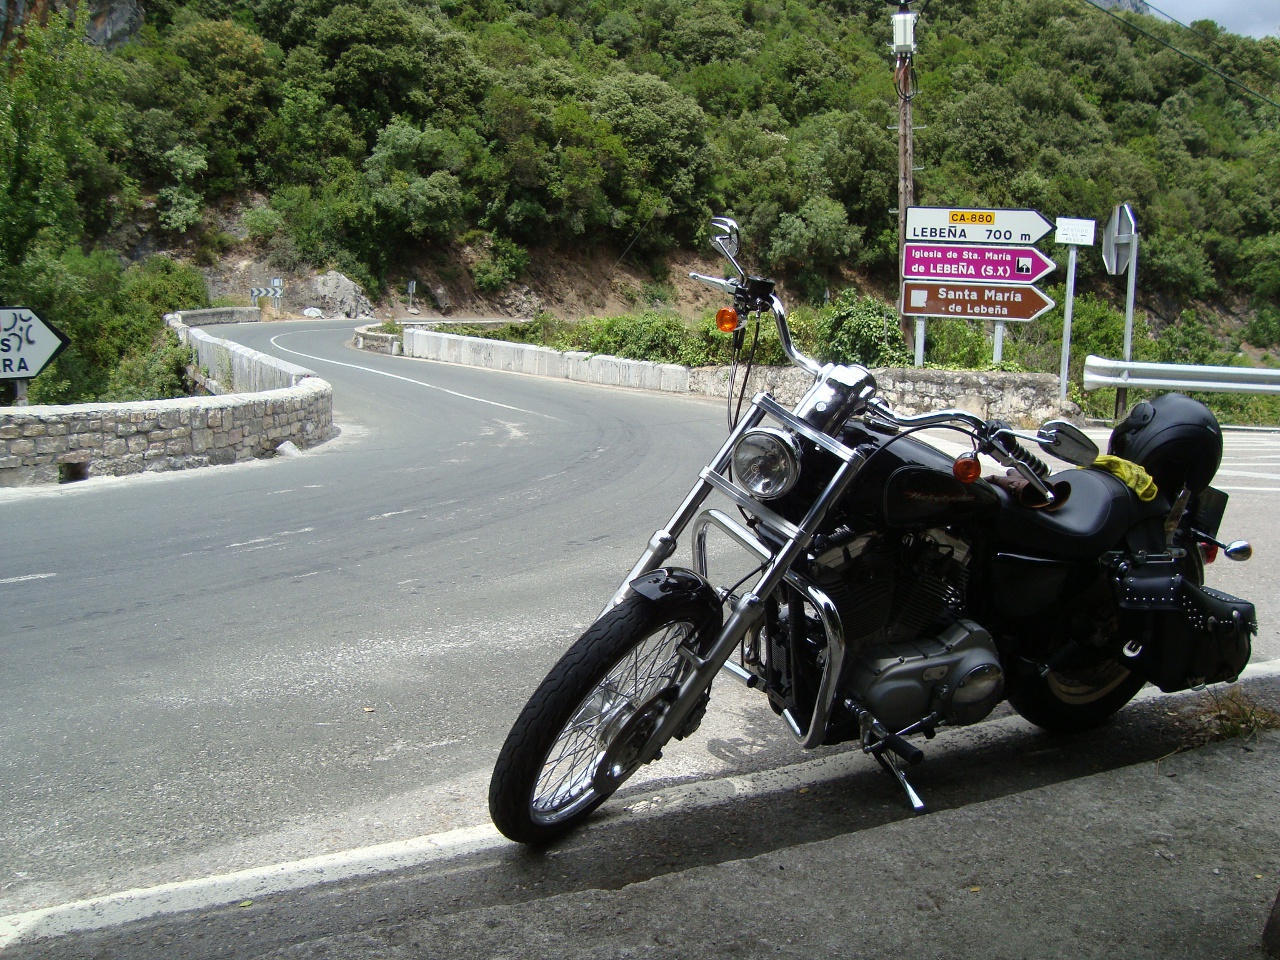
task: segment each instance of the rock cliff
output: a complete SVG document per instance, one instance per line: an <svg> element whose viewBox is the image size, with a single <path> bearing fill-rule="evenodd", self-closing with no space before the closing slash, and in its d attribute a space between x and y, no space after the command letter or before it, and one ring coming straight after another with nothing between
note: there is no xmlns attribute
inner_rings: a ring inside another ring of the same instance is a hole
<svg viewBox="0 0 1280 960"><path fill-rule="evenodd" d="M0 46L7 44L20 27L31 22L44 23L52 11L66 12L73 20L83 23L87 37L96 44L110 48L125 42L137 33L144 20L144 9L140 0L0 0Z"/></svg>

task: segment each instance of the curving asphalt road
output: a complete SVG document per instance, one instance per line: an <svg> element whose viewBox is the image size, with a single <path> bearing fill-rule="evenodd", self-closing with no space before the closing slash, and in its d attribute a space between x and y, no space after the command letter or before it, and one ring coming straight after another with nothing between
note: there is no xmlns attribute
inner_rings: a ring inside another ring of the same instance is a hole
<svg viewBox="0 0 1280 960"><path fill-rule="evenodd" d="M356 352L347 346L352 324L313 321L220 328L220 334L311 367L334 383L339 438L302 456L249 465L0 493L0 617L0 915L97 893L481 822L491 758L529 690L600 606L723 436L721 407L707 402L548 381Z"/></svg>

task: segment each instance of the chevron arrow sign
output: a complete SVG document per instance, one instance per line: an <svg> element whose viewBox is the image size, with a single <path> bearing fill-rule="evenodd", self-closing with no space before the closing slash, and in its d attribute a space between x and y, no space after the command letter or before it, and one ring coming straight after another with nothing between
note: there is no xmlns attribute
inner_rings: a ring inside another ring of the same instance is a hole
<svg viewBox="0 0 1280 960"><path fill-rule="evenodd" d="M264 287L260 288L250 288L250 297L255 300L264 297L271 297L278 298L282 296L282 287Z"/></svg>

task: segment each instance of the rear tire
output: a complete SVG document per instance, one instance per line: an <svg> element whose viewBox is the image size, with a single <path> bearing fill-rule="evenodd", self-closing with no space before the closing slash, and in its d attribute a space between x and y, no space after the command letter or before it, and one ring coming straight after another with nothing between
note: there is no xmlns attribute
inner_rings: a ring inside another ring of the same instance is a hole
<svg viewBox="0 0 1280 960"><path fill-rule="evenodd" d="M1052 671L1045 677L1033 674L1023 677L1009 691L1008 698L1011 706L1024 718L1035 725L1054 733L1070 733L1090 729L1103 723L1132 699L1145 684L1145 678L1131 671L1116 659L1110 659L1085 670L1074 670L1069 673Z"/></svg>
<svg viewBox="0 0 1280 960"><path fill-rule="evenodd" d="M1118 656L1085 666L1050 672L1044 677L1029 672L1012 685L1008 693L1009 704L1026 720L1046 730L1057 733L1079 732L1099 726L1129 702L1146 683L1145 677L1129 669ZM1203 561L1196 545L1192 543L1183 564L1182 575L1198 585L1203 583ZM1123 638L1112 641L1112 646L1119 648Z"/></svg>
<svg viewBox="0 0 1280 960"><path fill-rule="evenodd" d="M719 610L687 596L675 595L658 599L632 594L593 624L552 669L521 712L501 750L492 775L489 797L491 817L500 831L514 841L535 844L548 843L578 826L638 768L638 756L664 715L676 686L693 667L676 650L681 644L701 653L712 640L719 623ZM680 734L691 733L699 712Z"/></svg>

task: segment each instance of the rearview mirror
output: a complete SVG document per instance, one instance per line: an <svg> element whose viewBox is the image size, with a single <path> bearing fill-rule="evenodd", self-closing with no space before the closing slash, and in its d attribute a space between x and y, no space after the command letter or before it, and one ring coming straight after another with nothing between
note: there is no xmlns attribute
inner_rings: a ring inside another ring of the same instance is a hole
<svg viewBox="0 0 1280 960"><path fill-rule="evenodd" d="M1075 425L1066 420L1053 420L1045 423L1037 432L1037 441L1042 448L1058 458L1074 465L1083 466L1092 464L1099 454L1098 446Z"/></svg>
<svg viewBox="0 0 1280 960"><path fill-rule="evenodd" d="M736 260L740 247L740 238L739 227L733 219L726 217L716 217L711 220L711 227L714 232L711 242L725 257L736 264Z"/></svg>

